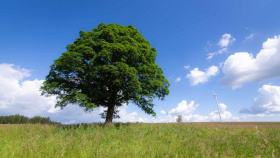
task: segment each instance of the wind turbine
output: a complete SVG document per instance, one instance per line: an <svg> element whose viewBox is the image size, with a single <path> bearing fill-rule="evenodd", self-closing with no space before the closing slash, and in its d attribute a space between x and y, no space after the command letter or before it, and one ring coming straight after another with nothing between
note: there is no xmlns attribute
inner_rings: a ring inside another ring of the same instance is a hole
<svg viewBox="0 0 280 158"><path fill-rule="evenodd" d="M217 97L217 93L216 95L213 89L213 94L215 98L217 104L219 115L221 121L222 123L222 120L220 110L219 103Z"/></svg>

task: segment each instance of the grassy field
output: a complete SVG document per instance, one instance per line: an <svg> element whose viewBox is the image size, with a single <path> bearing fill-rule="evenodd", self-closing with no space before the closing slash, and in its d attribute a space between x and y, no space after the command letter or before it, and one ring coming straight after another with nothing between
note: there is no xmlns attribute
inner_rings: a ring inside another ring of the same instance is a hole
<svg viewBox="0 0 280 158"><path fill-rule="evenodd" d="M43 125L38 124L32 125L0 125L0 157L94 157L280 157L280 123L178 123L172 124L128 124L100 125L96 124L88 125L65 126Z"/></svg>

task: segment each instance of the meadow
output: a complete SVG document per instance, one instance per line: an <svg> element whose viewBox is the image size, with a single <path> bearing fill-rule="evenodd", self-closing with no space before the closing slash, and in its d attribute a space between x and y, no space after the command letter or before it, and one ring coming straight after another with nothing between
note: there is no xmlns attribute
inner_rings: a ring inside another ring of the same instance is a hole
<svg viewBox="0 0 280 158"><path fill-rule="evenodd" d="M66 125L20 124L22 125L4 124L0 124L0 157L6 158L7 157L280 157L280 123L269 123L265 122L261 123L256 123L245 122L241 123L180 123L158 124L131 123L123 124L117 123L108 125L98 124Z"/></svg>

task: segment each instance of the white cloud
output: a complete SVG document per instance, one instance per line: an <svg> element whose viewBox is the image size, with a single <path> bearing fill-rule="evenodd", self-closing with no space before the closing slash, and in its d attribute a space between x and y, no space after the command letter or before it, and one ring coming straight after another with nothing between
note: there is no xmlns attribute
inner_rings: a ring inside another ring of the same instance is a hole
<svg viewBox="0 0 280 158"><path fill-rule="evenodd" d="M188 104L186 100L183 100L179 103L178 103L177 107L173 108L169 111L168 110L167 116L162 116L155 118L153 118L151 122L157 123L158 122L176 122L177 117L178 115L182 115L183 117L183 121L194 122L200 122L207 121L208 117L209 116L204 116L196 114L193 114L193 112L198 108L196 107L200 106L193 101L192 101ZM163 114L167 113L166 112L162 110L161 113Z"/></svg>
<svg viewBox="0 0 280 158"><path fill-rule="evenodd" d="M67 105L64 109L56 108L57 110L53 113L48 113L42 116L48 117L52 118L50 119L52 120L61 122L65 124L76 123L87 123L98 122L102 123L105 121L101 116L100 114L106 109L102 107L96 108L91 112L86 112L80 107L76 105L70 104L71 105Z"/></svg>
<svg viewBox="0 0 280 158"><path fill-rule="evenodd" d="M220 62L219 64L219 68L223 68L222 67L224 63L225 62Z"/></svg>
<svg viewBox="0 0 280 158"><path fill-rule="evenodd" d="M159 112L162 114L166 114L166 111L162 110Z"/></svg>
<svg viewBox="0 0 280 158"><path fill-rule="evenodd" d="M183 120L190 122L205 122L209 120L209 117L207 116L205 116L197 114L192 114L194 115L184 116L183 115Z"/></svg>
<svg viewBox="0 0 280 158"><path fill-rule="evenodd" d="M137 121L138 122L144 122L144 119L140 117L139 117Z"/></svg>
<svg viewBox="0 0 280 158"><path fill-rule="evenodd" d="M222 48L221 49L215 52L209 53L207 55L207 60L211 60L214 56L221 54L222 54L228 51L228 47L235 41L235 37L234 39L231 34L229 34L225 33L220 39L219 43L216 45L218 45Z"/></svg>
<svg viewBox="0 0 280 158"><path fill-rule="evenodd" d="M200 105L196 105L195 106L194 101L191 101L188 105L186 100L182 100L178 105L176 108L171 109L168 113L170 115L177 115L181 114L186 115L190 114L196 110L196 108Z"/></svg>
<svg viewBox="0 0 280 158"><path fill-rule="evenodd" d="M228 57L224 63L222 71L225 75L221 80L225 85L229 85L233 88L241 87L244 83L260 81L270 78L276 77L280 77L280 61L279 63L280 55L280 36L274 36L274 38L269 38L263 43L263 47L254 59L253 55L246 52L239 52L232 55Z"/></svg>
<svg viewBox="0 0 280 158"><path fill-rule="evenodd" d="M31 76L30 75L28 70L17 67L12 64L0 64L0 104L1 114L17 114L19 113L28 116L33 116L42 114L48 110L53 111L52 108L55 102L55 98L53 97L48 98L41 96L39 89L42 84L43 80L38 80L28 81L30 80L19 82L25 77Z"/></svg>
<svg viewBox="0 0 280 158"><path fill-rule="evenodd" d="M226 110L227 106L225 104L221 103L219 105L221 117L222 119L222 121L238 121L241 120L237 117L234 117L230 112ZM218 110L214 111L213 110L210 114L209 112L209 119L212 121L220 121L220 118Z"/></svg>
<svg viewBox="0 0 280 158"><path fill-rule="evenodd" d="M191 67L187 65L184 66L185 69L189 69Z"/></svg>
<svg viewBox="0 0 280 158"><path fill-rule="evenodd" d="M220 121L218 110L213 111L208 114L209 115L204 115L194 114L194 113L197 109L200 106L193 101L192 101L188 104L186 100L182 100L177 106L178 107L172 108L169 112L168 110L167 116L161 116L157 118L152 119L152 122L156 122L154 123L161 122L176 122L178 115L182 115L183 117L183 122L203 122L216 121ZM221 115L223 121L240 121L240 118L232 115L229 111L225 110L227 109L227 106L225 104L221 103L220 105L219 103Z"/></svg>
<svg viewBox="0 0 280 158"><path fill-rule="evenodd" d="M175 82L180 82L181 81L181 77L177 77L179 78L176 78Z"/></svg>
<svg viewBox="0 0 280 158"><path fill-rule="evenodd" d="M143 119L142 117L138 117L138 113L136 112L129 113L127 112L128 106L129 105L124 105L120 107L119 106L119 111L118 115L121 117L119 119L115 119L112 121L117 122L140 122L147 121L147 119Z"/></svg>
<svg viewBox="0 0 280 158"><path fill-rule="evenodd" d="M223 54L221 53L227 52L227 48L222 48L216 52L208 53L207 61L208 60L212 59L215 55Z"/></svg>
<svg viewBox="0 0 280 158"><path fill-rule="evenodd" d="M139 114L137 112L133 112L128 115L134 116L137 116Z"/></svg>
<svg viewBox="0 0 280 158"><path fill-rule="evenodd" d="M222 35L222 36L218 44L219 46L223 48L223 47L227 47L231 45L235 40L235 38L233 38L231 34L224 33L226 34Z"/></svg>
<svg viewBox="0 0 280 158"><path fill-rule="evenodd" d="M263 85L258 91L259 94L258 95L255 99L254 97L254 103L252 107L247 109L245 108L244 107L241 111L240 109L240 113L245 113L263 115L276 114L280 114L280 87L278 86L267 85Z"/></svg>
<svg viewBox="0 0 280 158"><path fill-rule="evenodd" d="M9 80L16 81L21 80L25 77L31 76L30 75L30 74L29 70L18 67L12 64L2 63L4 64L0 64L0 69L1 75L0 73L1 80L5 79L7 79L3 81L5 81Z"/></svg>
<svg viewBox="0 0 280 158"><path fill-rule="evenodd" d="M254 37L254 34L250 34L249 36L245 37L245 40L248 40Z"/></svg>
<svg viewBox="0 0 280 158"><path fill-rule="evenodd" d="M219 70L217 66L212 66L210 67L204 71L201 71L197 68L193 68L195 69L191 70L189 74L187 74L186 78L190 81L192 86L196 85L200 83L204 83L208 81L211 76L216 76L219 72Z"/></svg>
<svg viewBox="0 0 280 158"><path fill-rule="evenodd" d="M59 109L56 113L50 114L48 114L52 120L59 121L63 123L81 123L81 122L85 123L100 122L102 123L106 120L102 118L100 114L107 108L102 107L96 108L91 112L86 112L80 107L76 105L68 105L62 110ZM142 121L148 122L147 118L145 118L139 117L139 113L135 112L128 113L128 105L124 105L118 108L119 112L118 115L121 117L118 119L113 119L113 122L144 122Z"/></svg>
<svg viewBox="0 0 280 158"><path fill-rule="evenodd" d="M28 70L17 67L12 64L0 64L0 115L10 115L17 114L24 115L30 117L37 116L50 117L54 121L59 121L63 123L78 123L85 122L89 123L94 122L104 122L100 115L100 114L106 109L102 107L94 109L92 112L85 112L84 109L76 105L71 105L66 106L63 110L54 107L56 102L55 96L49 97L41 96L41 92L39 90L42 85L43 81L38 79L32 80L22 80L26 77L31 76ZM147 118L138 117L138 112L127 113L127 104L119 108L119 114L121 118L112 121L129 122L134 122L138 121L140 122L147 121Z"/></svg>

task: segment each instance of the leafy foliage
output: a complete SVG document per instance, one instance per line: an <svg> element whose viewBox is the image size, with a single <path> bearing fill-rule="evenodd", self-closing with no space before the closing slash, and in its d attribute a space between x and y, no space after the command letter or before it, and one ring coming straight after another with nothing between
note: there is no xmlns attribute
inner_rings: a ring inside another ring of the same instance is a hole
<svg viewBox="0 0 280 158"><path fill-rule="evenodd" d="M0 124L23 124L28 123L28 119L30 118L24 116L18 115L11 115L9 116L0 116Z"/></svg>
<svg viewBox="0 0 280 158"><path fill-rule="evenodd" d="M73 44L69 44L66 51L55 61L50 70L42 87L42 94L49 95L56 95L58 100L56 107L64 108L68 104L77 104L89 111L99 106L108 107L108 111L104 113L108 118L108 114L112 118L116 108L130 101L134 103L148 114L156 115L153 109L153 98L163 99L169 92L169 83L163 74L163 71L155 62L157 54L155 48L151 47L149 42L132 26L123 26L115 24L111 24L107 25L102 23L92 30L88 32L80 31L80 37L75 40Z"/></svg>
<svg viewBox="0 0 280 158"><path fill-rule="evenodd" d="M179 123L183 122L183 118L182 115L178 115L176 121Z"/></svg>
<svg viewBox="0 0 280 158"><path fill-rule="evenodd" d="M38 124L36 123L41 124L60 124L59 122L55 122L51 121L49 117L46 117L36 116L32 118L30 118L20 115L11 115L7 116L0 116L0 124Z"/></svg>

